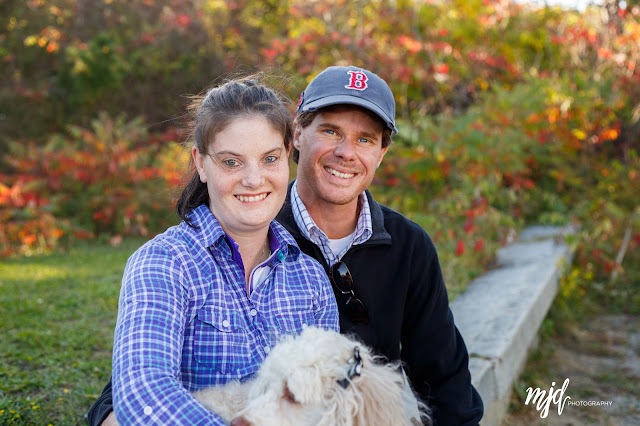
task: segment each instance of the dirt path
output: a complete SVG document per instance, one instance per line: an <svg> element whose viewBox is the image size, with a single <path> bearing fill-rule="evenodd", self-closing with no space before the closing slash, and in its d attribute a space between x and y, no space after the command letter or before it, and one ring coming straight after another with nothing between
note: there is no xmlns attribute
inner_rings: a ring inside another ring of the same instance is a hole
<svg viewBox="0 0 640 426"><path fill-rule="evenodd" d="M570 381L563 395L571 397L565 404L561 415L558 415L558 404L551 402L548 417L542 419L534 404L525 405L523 400L512 399L512 406L515 410L508 414L501 426L527 426L540 425L563 426L602 425L640 425L640 317L625 315L601 315L586 321L581 328L576 328L563 337L551 339L541 343L540 350L544 353L549 353L549 358L526 365L528 369L540 368L546 370L540 383L525 384L524 389L529 386L538 387L548 392L552 381L556 382L555 390L560 388L567 377ZM586 401L605 402L609 405L594 406L570 405L569 403L594 404Z"/></svg>

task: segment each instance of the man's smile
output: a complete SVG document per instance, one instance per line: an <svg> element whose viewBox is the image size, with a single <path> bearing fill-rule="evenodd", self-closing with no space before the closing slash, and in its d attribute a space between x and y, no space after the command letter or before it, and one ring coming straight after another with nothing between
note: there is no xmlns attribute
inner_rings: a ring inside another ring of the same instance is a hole
<svg viewBox="0 0 640 426"><path fill-rule="evenodd" d="M343 179L347 179L351 178L355 176L355 173L343 173L329 167L325 167L324 169L329 173L335 176Z"/></svg>

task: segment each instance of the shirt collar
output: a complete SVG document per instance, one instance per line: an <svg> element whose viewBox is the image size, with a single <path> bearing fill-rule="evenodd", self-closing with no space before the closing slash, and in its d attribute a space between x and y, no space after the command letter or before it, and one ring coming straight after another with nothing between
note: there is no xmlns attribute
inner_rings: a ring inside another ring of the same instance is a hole
<svg viewBox="0 0 640 426"><path fill-rule="evenodd" d="M302 200L299 196L297 189L297 179L293 183L290 194L291 206L295 222L305 238L313 242L317 243L316 238L326 239L328 241L326 234L315 224ZM358 197L358 202L360 209L360 213L357 222L354 237L351 245L361 244L368 240L372 234L372 222L369 201L364 191Z"/></svg>
<svg viewBox="0 0 640 426"><path fill-rule="evenodd" d="M372 226L372 222L371 211L368 199L364 191L359 197L360 213L356 227L355 233L354 240L353 244L360 244L365 242L371 237L373 233Z"/></svg>
<svg viewBox="0 0 640 426"><path fill-rule="evenodd" d="M220 224L206 204L202 204L189 213L189 217L190 221L195 228L194 230L199 240L202 241L205 247L215 247L220 248L223 241L225 242L230 256L234 257L237 250L237 245L233 239L225 233ZM292 255L296 259L300 252L300 250L294 238L277 221L271 221L269 229L269 239L270 251L273 253L280 250L282 255L278 257Z"/></svg>
<svg viewBox="0 0 640 426"><path fill-rule="evenodd" d="M291 203L294 219L303 236L308 240L313 241L311 235L313 229L319 229L309 214L304 204L298 194L297 187L297 180L295 180L291 189Z"/></svg>

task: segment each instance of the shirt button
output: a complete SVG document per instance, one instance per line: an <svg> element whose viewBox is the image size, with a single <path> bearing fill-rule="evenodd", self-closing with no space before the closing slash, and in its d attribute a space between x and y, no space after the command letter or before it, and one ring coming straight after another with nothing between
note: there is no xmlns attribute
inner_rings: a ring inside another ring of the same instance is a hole
<svg viewBox="0 0 640 426"><path fill-rule="evenodd" d="M269 346L265 346L264 349L266 353L269 353L270 352L270 348Z"/></svg>
<svg viewBox="0 0 640 426"><path fill-rule="evenodd" d="M255 317L257 314L257 310L255 309L251 309L250 311L250 315Z"/></svg>
<svg viewBox="0 0 640 426"><path fill-rule="evenodd" d="M225 327L229 327L230 324L228 320L224 319L226 320L223 320L222 325Z"/></svg>
<svg viewBox="0 0 640 426"><path fill-rule="evenodd" d="M307 328L307 324L305 323L303 323L302 326L303 329Z"/></svg>
<svg viewBox="0 0 640 426"><path fill-rule="evenodd" d="M153 411L152 407L148 406L147 405L144 409L144 414L147 415L151 415L151 414Z"/></svg>

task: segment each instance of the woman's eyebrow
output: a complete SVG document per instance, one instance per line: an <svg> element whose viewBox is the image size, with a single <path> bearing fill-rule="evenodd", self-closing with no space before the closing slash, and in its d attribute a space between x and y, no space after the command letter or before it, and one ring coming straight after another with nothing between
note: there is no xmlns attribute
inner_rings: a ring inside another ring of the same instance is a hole
<svg viewBox="0 0 640 426"><path fill-rule="evenodd" d="M282 151L283 147L281 146L277 146L279 147L274 148L263 153L262 155L265 155L273 153Z"/></svg>
<svg viewBox="0 0 640 426"><path fill-rule="evenodd" d="M213 153L213 155L217 156L224 155L229 155L237 157L241 157L245 155L243 154L234 152L230 150L221 150L223 151L218 151ZM268 154L277 152L282 151L283 147L282 146L278 146L268 150L261 154L262 155L266 155Z"/></svg>

